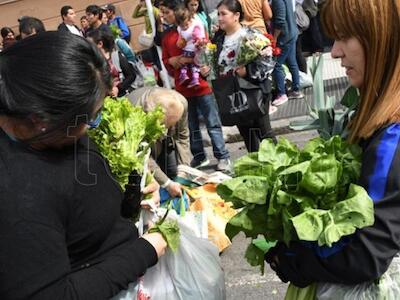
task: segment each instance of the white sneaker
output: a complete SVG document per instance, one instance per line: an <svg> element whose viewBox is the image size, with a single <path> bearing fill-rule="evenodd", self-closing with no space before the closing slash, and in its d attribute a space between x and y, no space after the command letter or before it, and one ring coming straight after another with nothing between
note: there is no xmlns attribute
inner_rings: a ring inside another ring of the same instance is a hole
<svg viewBox="0 0 400 300"><path fill-rule="evenodd" d="M287 102L288 100L288 98L286 94L284 94L279 96L271 103L275 106L279 106Z"/></svg>
<svg viewBox="0 0 400 300"><path fill-rule="evenodd" d="M231 172L231 163L230 159L226 158L228 159L221 159L219 160L217 165L216 168L217 171L227 172Z"/></svg>
<svg viewBox="0 0 400 300"><path fill-rule="evenodd" d="M277 113L278 108L276 106L270 105L269 108L269 115L271 115L275 113L276 111Z"/></svg>

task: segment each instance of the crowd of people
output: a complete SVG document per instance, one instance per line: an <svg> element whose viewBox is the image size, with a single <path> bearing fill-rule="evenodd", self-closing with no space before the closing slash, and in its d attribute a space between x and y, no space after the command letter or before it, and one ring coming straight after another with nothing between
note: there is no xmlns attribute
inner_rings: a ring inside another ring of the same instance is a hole
<svg viewBox="0 0 400 300"><path fill-rule="evenodd" d="M400 91L399 24L400 4L398 0L319 0L222 0L216 7L218 19L213 21L202 0L161 0L153 3L154 27L143 0L138 4L132 16L145 18L143 37L151 38L151 44L141 57L149 56L158 68L163 64L174 84L174 90L156 86L144 86L139 65L140 59L130 46L131 39L139 39L139 34L131 31L112 3L105 6L89 5L79 22L72 6L63 6L60 11L62 21L57 31L47 31L42 21L35 17L24 16L19 19L18 36L9 26L1 29L3 51L0 55L0 170L3 175L0 184L2 204L0 216L0 263L7 272L0 271L0 299L108 299L136 280L163 255L167 245L160 233L148 233L140 237L132 224L120 216L120 205L124 196L121 190L109 176L109 168L86 134L88 129L99 125L104 97L125 97L148 112L160 104L164 112L167 134L153 148L149 166L156 178L142 191L157 199L159 187L165 188L172 197L182 196L182 187L175 180L178 163L200 168L210 164L200 126L204 123L211 141L213 154L217 161L216 170L229 173L233 170L230 155L224 141L221 118L214 91L220 87L211 78L212 69L197 59L198 46L210 42L216 46L217 79L233 76L250 82L262 91L264 114L236 124L248 152L257 152L261 142L265 137L276 141L269 117L290 99L301 99L300 72L308 72L303 53L305 43L312 52L323 51L325 38L320 29L321 20L330 37L335 40L331 55L341 59L351 84L359 89L361 100L358 113L351 125L350 141L364 146L361 181L368 191L372 161L387 172L378 179L387 187L375 203L375 225L359 231L350 242L334 253L322 258L316 252L300 243L276 246L266 256L267 261L282 280L305 286L312 282L326 282L352 284L375 279L384 273L393 257L400 249L397 215L400 184L396 173L398 160ZM280 49L270 76L253 77L249 65L238 65L237 60L241 43L250 30L271 35ZM290 87L286 84L284 68L286 63L293 80ZM389 144L393 149L388 152L381 149ZM379 22L375 19L377 9L381 17ZM162 56L158 56L157 45L161 47ZM303 23L306 16L309 24Z"/></svg>

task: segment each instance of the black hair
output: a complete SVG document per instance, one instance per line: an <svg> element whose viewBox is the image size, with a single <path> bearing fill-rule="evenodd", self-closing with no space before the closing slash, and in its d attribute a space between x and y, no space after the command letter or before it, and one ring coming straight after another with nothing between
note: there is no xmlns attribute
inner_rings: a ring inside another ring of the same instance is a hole
<svg viewBox="0 0 400 300"><path fill-rule="evenodd" d="M6 38L9 33L13 33L11 34L15 35L14 31L9 27L5 27L1 28L1 32L0 30L2 38Z"/></svg>
<svg viewBox="0 0 400 300"><path fill-rule="evenodd" d="M81 21L85 19L86 20L88 20L86 16L84 14L80 19Z"/></svg>
<svg viewBox="0 0 400 300"><path fill-rule="evenodd" d="M87 37L91 38L95 44L97 44L101 41L103 43L103 47L106 51L111 53L114 49L115 45L115 43L113 35L104 30L98 29L92 30L94 31L89 32Z"/></svg>
<svg viewBox="0 0 400 300"><path fill-rule="evenodd" d="M40 33L45 31L45 29L44 25L42 21L34 17L25 16L19 19L19 29L20 33L23 33L27 35L31 35L35 29L35 33Z"/></svg>
<svg viewBox="0 0 400 300"><path fill-rule="evenodd" d="M66 5L68 6L63 6L60 11L61 16L62 18L67 15L69 10L74 8L70 7L72 6Z"/></svg>
<svg viewBox="0 0 400 300"><path fill-rule="evenodd" d="M35 138L42 138L50 136L64 134L69 126L76 126L78 122L83 123L93 116L97 101L106 95L111 88L111 80L108 65L100 51L91 43L85 39L65 32L49 31L22 40L0 53L0 115L6 116L23 120L30 120L34 117L47 123L49 131Z"/></svg>
<svg viewBox="0 0 400 300"><path fill-rule="evenodd" d="M109 10L115 14L116 10L116 7L112 4L107 4L105 7L106 10Z"/></svg>
<svg viewBox="0 0 400 300"><path fill-rule="evenodd" d="M217 5L217 9L221 6L223 5L227 7L230 12L235 13L239 13L240 15L239 19L240 23L243 19L244 17L242 6L239 1L240 0L223 0Z"/></svg>
<svg viewBox="0 0 400 300"><path fill-rule="evenodd" d="M169 9L174 10L180 6L182 5L182 1L178 0L161 0L159 5L167 7Z"/></svg>
<svg viewBox="0 0 400 300"><path fill-rule="evenodd" d="M194 0L197 1L199 3L198 10L197 12L201 12L205 11L203 7L202 2L201 0ZM193 1L191 0L184 0L184 4L186 8L187 7L188 9L189 2Z"/></svg>
<svg viewBox="0 0 400 300"><path fill-rule="evenodd" d="M99 19L100 20L101 20L103 12L103 9L97 5L89 5L86 9L86 13L91 13L89 14L97 15Z"/></svg>
<svg viewBox="0 0 400 300"><path fill-rule="evenodd" d="M176 8L175 9L174 11L176 22L179 26L182 26L185 21L192 18L192 16L188 8L187 8L183 5L181 5Z"/></svg>

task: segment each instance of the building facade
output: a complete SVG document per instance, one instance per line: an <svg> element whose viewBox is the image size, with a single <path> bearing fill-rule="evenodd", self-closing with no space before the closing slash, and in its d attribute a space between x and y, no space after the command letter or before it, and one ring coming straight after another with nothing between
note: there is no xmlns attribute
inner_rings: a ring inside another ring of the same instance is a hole
<svg viewBox="0 0 400 300"><path fill-rule="evenodd" d="M61 6L68 5L72 6L77 14L77 22L79 22L80 17L85 14L85 8L89 5L94 4L102 6L112 2L116 7L117 11L117 15L121 15L130 27L132 33L131 44L136 51L141 49L137 41L138 34L144 29L144 19L133 19L132 16L133 11L139 0L104 1L94 0L0 0L0 28L6 26L11 27L18 35L18 18L22 16L32 16L42 20L47 30L56 30L59 24L62 22L60 14Z"/></svg>

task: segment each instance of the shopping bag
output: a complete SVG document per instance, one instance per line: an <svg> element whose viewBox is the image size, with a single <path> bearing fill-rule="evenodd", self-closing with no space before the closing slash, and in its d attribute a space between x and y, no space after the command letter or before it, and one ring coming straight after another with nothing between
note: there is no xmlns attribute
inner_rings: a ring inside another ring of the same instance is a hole
<svg viewBox="0 0 400 300"><path fill-rule="evenodd" d="M170 211L167 218L177 220L180 230L180 243L177 252L173 253L171 250L167 249L166 254L160 257L158 263L147 271L137 282L130 284L128 290L121 292L111 300L203 300L225 300L225 284L224 273L221 266L218 249L211 242L206 239L196 237L193 233L192 229L174 211Z"/></svg>
<svg viewBox="0 0 400 300"><path fill-rule="evenodd" d="M395 300L399 299L400 291L400 257L396 256L393 260L387 271L385 273L379 280L372 282L368 282L356 285L328 284L330 283L319 283L317 287L316 298L318 300L355 300L353 299L362 300Z"/></svg>
<svg viewBox="0 0 400 300"><path fill-rule="evenodd" d="M152 33L148 34L144 29L139 35L138 40L139 44L145 49L148 49L152 47L154 43L154 37Z"/></svg>
<svg viewBox="0 0 400 300"><path fill-rule="evenodd" d="M240 77L229 75L213 80L212 81L213 90L217 103L221 119L222 125L227 126L241 125L248 124L250 120L255 120L268 113L267 108L266 98L260 87L249 82Z"/></svg>

